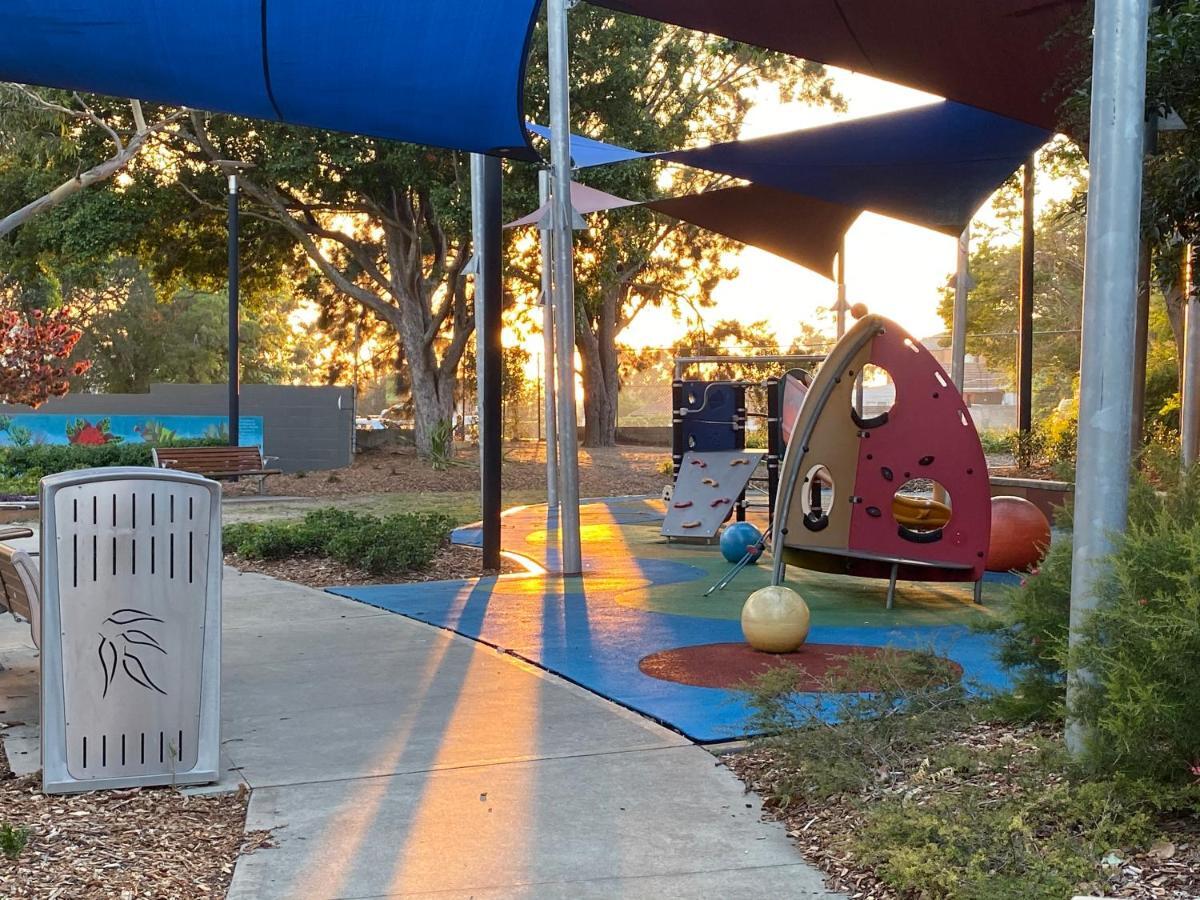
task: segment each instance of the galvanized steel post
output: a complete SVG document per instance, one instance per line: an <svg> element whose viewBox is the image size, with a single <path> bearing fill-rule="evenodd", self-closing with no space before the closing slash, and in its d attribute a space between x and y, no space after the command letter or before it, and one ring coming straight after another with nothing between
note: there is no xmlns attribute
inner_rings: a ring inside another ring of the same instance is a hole
<svg viewBox="0 0 1200 900"><path fill-rule="evenodd" d="M545 443L546 449L547 502L551 508L558 506L558 470L557 408L555 381L555 348L553 302L553 231L550 222L544 221L538 224L541 245L543 328L543 351L544 404L546 431ZM551 199L550 173L543 169L539 174L539 202L542 207Z"/></svg>
<svg viewBox="0 0 1200 900"><path fill-rule="evenodd" d="M556 359L559 390L557 408L560 451L559 486L559 526L563 575L582 574L578 469L578 445L575 394L575 327L573 210L571 198L570 101L568 11L570 0L549 0L547 5L552 169L553 181L554 274Z"/></svg>
<svg viewBox="0 0 1200 900"><path fill-rule="evenodd" d="M964 391L966 344L968 325L968 305L970 282L970 228L969 224L960 236L958 244L951 354L951 377L960 392Z"/></svg>
<svg viewBox="0 0 1200 900"><path fill-rule="evenodd" d="M1105 558L1111 551L1113 536L1126 529L1133 393L1130 349L1134 340L1141 208L1149 0L1097 0L1091 106L1090 175L1084 292L1079 429L1070 626L1071 645L1076 645L1089 615L1099 602L1098 592L1108 574ZM1088 735L1075 714L1089 673L1072 666L1068 674L1067 697L1068 714L1067 743L1073 753L1082 752Z"/></svg>

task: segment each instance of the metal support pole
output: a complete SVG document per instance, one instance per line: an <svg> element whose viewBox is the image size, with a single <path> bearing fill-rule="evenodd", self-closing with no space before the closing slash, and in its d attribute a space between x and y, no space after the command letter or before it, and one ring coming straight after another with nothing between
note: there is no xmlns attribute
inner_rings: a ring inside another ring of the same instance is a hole
<svg viewBox="0 0 1200 900"><path fill-rule="evenodd" d="M240 443L240 351L239 330L240 284L239 229L240 220L238 175L234 172L229 175L228 184L228 440L230 446L237 447Z"/></svg>
<svg viewBox="0 0 1200 900"><path fill-rule="evenodd" d="M1131 451L1135 457L1140 455L1143 443L1143 429L1144 423L1151 292L1151 250L1148 241L1142 240L1139 249L1138 285L1133 354L1133 400L1131 416Z"/></svg>
<svg viewBox="0 0 1200 900"><path fill-rule="evenodd" d="M483 447L482 436L484 420L483 395L485 376L482 344L485 331L481 259L482 248L484 244L483 179L484 155L472 154L470 160L471 190L473 265L475 276L475 285L476 389L476 415L481 471L481 491L485 487L483 479Z"/></svg>
<svg viewBox="0 0 1200 900"><path fill-rule="evenodd" d="M1111 550L1113 536L1124 531L1127 523L1132 391L1129 348L1134 337L1142 183L1149 0L1097 0L1092 87L1089 195L1084 290L1080 404L1070 624L1071 645L1076 644L1089 614L1099 603L1098 590L1109 575L1105 559ZM1088 672L1072 667L1067 674L1068 748L1077 755L1086 747L1087 733L1075 714Z"/></svg>
<svg viewBox="0 0 1200 900"><path fill-rule="evenodd" d="M964 390L965 372L966 343L968 328L968 306L970 283L970 225L960 235L958 245L951 355L951 377L960 392Z"/></svg>
<svg viewBox="0 0 1200 900"><path fill-rule="evenodd" d="M1035 156L1024 165L1023 198L1023 233L1018 323L1018 431L1027 435L1032 429L1033 334L1035 271Z"/></svg>
<svg viewBox="0 0 1200 900"><path fill-rule="evenodd" d="M1183 384L1181 410L1182 460L1185 467L1190 467L1200 461L1200 294L1197 290L1196 279L1196 247L1191 247L1188 254L1185 302L1185 343L1183 367Z"/></svg>
<svg viewBox="0 0 1200 900"><path fill-rule="evenodd" d="M574 238L572 228L570 126L570 90L568 24L568 0L549 0L547 5L551 142L554 244L555 331L557 372L560 388L557 408L560 451L560 510L559 521L563 575L582 574L578 470L578 444L575 397L575 357Z"/></svg>
<svg viewBox="0 0 1200 900"><path fill-rule="evenodd" d="M546 458L547 502L551 508L559 506L559 472L555 375L555 345L553 305L553 232L546 222L539 226L541 247L543 323L544 407L546 426ZM545 205L551 197L550 173L543 169L539 174L539 191L540 205Z"/></svg>
<svg viewBox="0 0 1200 900"><path fill-rule="evenodd" d="M847 303L846 266L846 239L844 234L837 257L837 294L836 311L837 315L836 324L838 342L844 337L846 330L848 305Z"/></svg>
<svg viewBox="0 0 1200 900"><path fill-rule="evenodd" d="M483 157L481 167L482 205L482 243L477 248L480 262L476 294L476 304L482 307L483 330L477 341L483 364L482 413L480 419L482 458L482 503L483 569L496 571L500 569L502 496L501 483L503 450L502 443L502 371L503 367L502 320L502 171L500 158Z"/></svg>

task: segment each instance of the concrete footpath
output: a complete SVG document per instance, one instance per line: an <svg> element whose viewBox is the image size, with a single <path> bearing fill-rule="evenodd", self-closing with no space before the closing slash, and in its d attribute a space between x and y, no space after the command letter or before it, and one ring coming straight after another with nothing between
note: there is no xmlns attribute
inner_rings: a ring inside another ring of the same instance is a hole
<svg viewBox="0 0 1200 900"><path fill-rule="evenodd" d="M779 898L834 897L788 841L781 827L761 822L759 804L711 754L651 722L497 651L404 618L307 588L227 570L225 588L223 731L227 785L243 779L252 789L247 828L274 830L276 846L240 859L229 895L232 900L418 897L463 898ZM35 661L25 628L6 621L0 628L0 698L28 718ZM10 750L37 766L35 731L10 735Z"/></svg>

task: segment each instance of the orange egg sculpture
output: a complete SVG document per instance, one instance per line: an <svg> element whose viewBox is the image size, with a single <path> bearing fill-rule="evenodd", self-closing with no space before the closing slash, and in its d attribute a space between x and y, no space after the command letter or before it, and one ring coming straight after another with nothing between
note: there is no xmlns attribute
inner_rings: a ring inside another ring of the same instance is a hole
<svg viewBox="0 0 1200 900"><path fill-rule="evenodd" d="M986 566L987 570L997 572L1024 571L1033 567L1041 560L1050 544L1051 538L1050 522L1042 511L1030 501L1016 496L1002 496L991 499L991 537Z"/></svg>

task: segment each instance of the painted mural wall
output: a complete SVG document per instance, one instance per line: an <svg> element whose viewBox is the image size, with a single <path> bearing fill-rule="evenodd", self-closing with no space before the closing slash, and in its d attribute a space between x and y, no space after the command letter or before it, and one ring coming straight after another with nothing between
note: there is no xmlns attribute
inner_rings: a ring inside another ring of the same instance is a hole
<svg viewBox="0 0 1200 900"><path fill-rule="evenodd" d="M31 414L0 415L0 446L69 445L99 446L114 443L147 444L155 446L178 440L206 439L218 443L228 442L228 418L223 416L185 415L174 416L120 415L104 416L73 414ZM263 417L240 417L239 444L263 448Z"/></svg>

